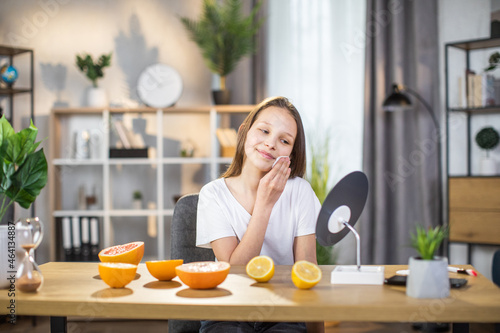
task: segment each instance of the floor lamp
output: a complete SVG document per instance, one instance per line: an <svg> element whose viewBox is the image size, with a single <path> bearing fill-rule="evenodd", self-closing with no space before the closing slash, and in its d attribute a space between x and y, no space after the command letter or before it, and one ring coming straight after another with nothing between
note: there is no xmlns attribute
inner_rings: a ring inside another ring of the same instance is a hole
<svg viewBox="0 0 500 333"><path fill-rule="evenodd" d="M405 92L417 98L424 106L433 121L438 138L437 152L438 158L438 191L439 195L438 202L438 210L441 226L443 217L442 214L443 205L442 204L443 200L442 185L442 174L441 139L441 132L439 123L433 110L429 104L415 91L405 86L394 83L392 86L392 93L383 101L383 109L386 111L396 111L409 110L413 108L412 102L405 93Z"/></svg>

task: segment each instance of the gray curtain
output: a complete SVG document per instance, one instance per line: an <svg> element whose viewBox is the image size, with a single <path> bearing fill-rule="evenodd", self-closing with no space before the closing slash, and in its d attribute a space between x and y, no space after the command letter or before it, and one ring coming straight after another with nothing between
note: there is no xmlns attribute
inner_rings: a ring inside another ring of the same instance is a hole
<svg viewBox="0 0 500 333"><path fill-rule="evenodd" d="M410 231L414 230L416 224L427 226L441 224L441 215L438 146L440 137L429 113L417 99L409 95L414 105L412 111L398 112L383 112L382 105L384 100L391 92L392 82L404 84L419 94L432 107L437 119L441 119L442 111L439 107L439 86L437 2L433 0L405 1L368 0L367 5L365 91L365 110L363 168L370 181L370 194L359 225L362 243L362 264L407 264L409 257L417 254L410 246Z"/></svg>
<svg viewBox="0 0 500 333"><path fill-rule="evenodd" d="M256 20L264 20L261 27L255 38L256 46L256 52L252 58L252 103L258 103L268 97L267 86L267 78L266 74L267 70L267 41L268 23L269 19L268 14L268 0L261 0L261 6ZM257 0L252 0L253 6L256 6L259 1Z"/></svg>

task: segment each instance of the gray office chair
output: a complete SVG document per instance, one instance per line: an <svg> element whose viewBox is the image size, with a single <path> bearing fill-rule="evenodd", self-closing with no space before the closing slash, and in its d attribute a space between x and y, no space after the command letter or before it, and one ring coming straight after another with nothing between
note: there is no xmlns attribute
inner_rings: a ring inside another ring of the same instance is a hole
<svg viewBox="0 0 500 333"><path fill-rule="evenodd" d="M196 248L196 225L198 198L198 194L190 194L182 197L178 200L174 208L171 230L171 259L183 259L185 263L197 261L214 261L215 257L211 249ZM198 332L200 327L200 321L168 320L168 333L184 332Z"/></svg>

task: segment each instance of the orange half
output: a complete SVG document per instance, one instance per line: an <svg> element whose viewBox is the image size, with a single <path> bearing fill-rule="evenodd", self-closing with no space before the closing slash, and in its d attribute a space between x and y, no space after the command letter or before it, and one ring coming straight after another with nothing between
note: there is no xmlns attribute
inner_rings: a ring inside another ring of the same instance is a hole
<svg viewBox="0 0 500 333"><path fill-rule="evenodd" d="M169 260L147 261L145 262L148 270L152 276L161 281L169 281L173 279L173 278L177 276L175 268L178 266L183 264L183 259L176 259L174 260Z"/></svg>

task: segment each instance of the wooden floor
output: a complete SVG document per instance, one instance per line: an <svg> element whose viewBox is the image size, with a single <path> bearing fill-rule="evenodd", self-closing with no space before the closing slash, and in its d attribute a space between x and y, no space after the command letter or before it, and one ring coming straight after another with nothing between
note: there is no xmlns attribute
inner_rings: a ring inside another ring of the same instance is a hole
<svg viewBox="0 0 500 333"><path fill-rule="evenodd" d="M167 321L162 321L114 320L77 320L70 318L68 321L68 332L110 333L120 332L121 333L155 333L162 332L167 333L168 329ZM418 331L413 329L411 325L406 323L395 323L391 324L370 322L366 323L342 322L333 325L326 325L325 333L409 333ZM0 332L21 333L50 333L49 317L19 317L16 325L8 324L3 317L0 323ZM476 325L470 326L470 333L493 333L494 329L493 325ZM445 331L450 333L452 329Z"/></svg>

